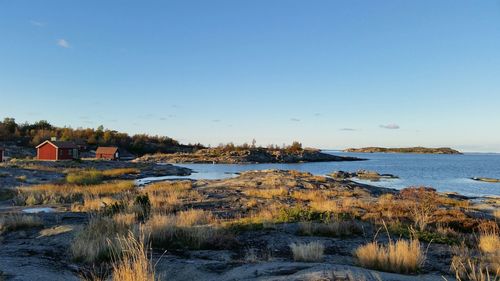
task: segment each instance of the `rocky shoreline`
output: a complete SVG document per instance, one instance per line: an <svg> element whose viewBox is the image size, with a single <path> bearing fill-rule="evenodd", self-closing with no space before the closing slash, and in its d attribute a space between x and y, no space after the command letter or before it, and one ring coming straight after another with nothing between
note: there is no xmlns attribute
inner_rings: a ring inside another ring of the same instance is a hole
<svg viewBox="0 0 500 281"><path fill-rule="evenodd" d="M305 149L295 152L289 152L281 150L271 150L263 148L255 148L251 149L246 149L230 151L221 151L217 149L202 149L192 153L155 154L148 154L134 160L134 162L159 163L208 163L231 164L266 163L289 163L312 162L349 161L360 161L364 159L353 157L338 156L325 153L315 149Z"/></svg>
<svg viewBox="0 0 500 281"><path fill-rule="evenodd" d="M372 147L366 147L362 148L350 148L343 150L344 152L365 153L403 153L426 154L463 154L456 150L447 147L439 148L414 147L402 148L394 148Z"/></svg>

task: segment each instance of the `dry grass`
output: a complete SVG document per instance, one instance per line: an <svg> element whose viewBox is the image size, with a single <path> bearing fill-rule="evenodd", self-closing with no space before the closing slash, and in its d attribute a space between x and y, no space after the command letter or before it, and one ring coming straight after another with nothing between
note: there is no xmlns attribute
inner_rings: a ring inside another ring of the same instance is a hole
<svg viewBox="0 0 500 281"><path fill-rule="evenodd" d="M133 233L129 232L127 236L118 238L117 243L122 252L113 263L112 281L155 281L156 279L153 263L146 247L145 247L143 238L136 239Z"/></svg>
<svg viewBox="0 0 500 281"><path fill-rule="evenodd" d="M322 262L324 255L324 245L318 241L314 241L306 244L302 243L294 243L290 244L290 248L292 252L295 261L312 262Z"/></svg>
<svg viewBox="0 0 500 281"><path fill-rule="evenodd" d="M361 266L384 271L402 273L408 274L417 272L423 264L425 260L425 256L421 248L419 241L415 239L407 240L400 239L395 242L390 241L388 245L382 245L376 242L372 242L359 247L356 249L355 254Z"/></svg>
<svg viewBox="0 0 500 281"><path fill-rule="evenodd" d="M103 180L108 179L116 178L128 174L137 174L141 172L137 169L133 168L116 168L118 169L100 170L93 170L95 169L87 170L82 170L68 173L66 176L66 182L70 184L87 185L100 184Z"/></svg>
<svg viewBox="0 0 500 281"><path fill-rule="evenodd" d="M115 168L117 169L113 169L105 170L101 171L102 175L107 178L114 178L125 175L130 174L139 174L140 172L140 170L135 168Z"/></svg>
<svg viewBox="0 0 500 281"><path fill-rule="evenodd" d="M224 236L223 231L216 225L217 220L210 212L201 210L190 210L180 212L175 215L155 215L146 222L143 227L144 232L151 241L154 246L166 248L179 248L186 247L196 249L202 248L214 241Z"/></svg>
<svg viewBox="0 0 500 281"><path fill-rule="evenodd" d="M113 216L113 220L114 220L116 224L128 227L130 227L136 223L137 223L137 221L136 214L130 213L118 213Z"/></svg>
<svg viewBox="0 0 500 281"><path fill-rule="evenodd" d="M48 184L25 187L18 188L18 193L16 199L17 202L21 204L32 205L52 203L71 203L83 201L84 196L92 196L97 197L108 196L116 194L120 194L132 191L135 189L134 183L131 181L115 181L113 182L104 183L96 185L77 185L63 184L59 185L55 184Z"/></svg>
<svg viewBox="0 0 500 281"><path fill-rule="evenodd" d="M483 253L488 254L497 254L497 252L500 259L500 236L494 233L490 233L488 234L482 234L479 239L479 245L478 243L479 248Z"/></svg>
<svg viewBox="0 0 500 281"><path fill-rule="evenodd" d="M116 239L117 235L125 235L130 229L125 225L116 223L113 219L106 217L92 217L89 222L76 236L71 246L71 250L74 260L90 263L111 259L111 253L118 253L121 251Z"/></svg>
<svg viewBox="0 0 500 281"><path fill-rule="evenodd" d="M42 226L42 221L39 217L31 215L10 214L0 217L0 234L4 232L17 230L22 229L38 227Z"/></svg>
<svg viewBox="0 0 500 281"><path fill-rule="evenodd" d="M277 188L259 189L255 188L249 189L245 189L243 192L249 196L254 197L256 197L268 199L286 197L288 196L289 189L282 187L281 188Z"/></svg>
<svg viewBox="0 0 500 281"><path fill-rule="evenodd" d="M479 261L475 259L471 259L470 257L465 258L465 261L462 261L463 258L458 258L454 257L452 261L451 268L454 273L455 271L455 277L457 281L500 281L500 269L493 273L490 273L489 269L485 265Z"/></svg>
<svg viewBox="0 0 500 281"><path fill-rule="evenodd" d="M71 210L74 211L81 212L98 211L105 207L120 201L111 197L85 196L83 200L83 204L73 204Z"/></svg>
<svg viewBox="0 0 500 281"><path fill-rule="evenodd" d="M500 222L500 209L497 209L493 211L493 216L494 216L496 220Z"/></svg>
<svg viewBox="0 0 500 281"><path fill-rule="evenodd" d="M191 181L168 181L166 182L160 182L151 184L144 188L143 192L148 194L153 210L159 213L172 212L181 208L184 203L196 201L199 202L204 198L194 189Z"/></svg>
<svg viewBox="0 0 500 281"><path fill-rule="evenodd" d="M335 221L331 222L324 223L308 222L303 222L299 223L299 227L298 231L300 235L319 236L338 237L345 236L349 236L354 234L358 234L362 232L362 228L360 224L354 221Z"/></svg>

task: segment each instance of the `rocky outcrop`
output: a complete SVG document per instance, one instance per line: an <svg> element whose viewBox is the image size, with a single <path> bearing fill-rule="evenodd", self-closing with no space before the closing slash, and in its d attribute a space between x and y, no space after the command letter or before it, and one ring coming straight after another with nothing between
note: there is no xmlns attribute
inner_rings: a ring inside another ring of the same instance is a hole
<svg viewBox="0 0 500 281"><path fill-rule="evenodd" d="M447 147L439 148L414 147L402 148L393 148L371 147L366 147L362 148L349 148L342 151L346 152L367 153L404 153L427 154L463 154L456 150Z"/></svg>
<svg viewBox="0 0 500 281"><path fill-rule="evenodd" d="M321 152L320 150L310 149L305 149L298 151L292 152L284 150L272 150L264 148L249 148L230 151L223 151L219 149L202 149L192 153L155 154L147 155L141 157L134 160L136 162L148 162L171 163L221 163L228 164L251 163L288 163L311 162L346 161L358 161L363 159L352 157L337 156Z"/></svg>
<svg viewBox="0 0 500 281"><path fill-rule="evenodd" d="M475 177L474 177L470 179L472 179L472 180L484 182L493 183L500 183L500 179L492 178Z"/></svg>
<svg viewBox="0 0 500 281"><path fill-rule="evenodd" d="M340 180L355 178L366 180L374 181L378 181L382 179L394 179L398 178L397 176L390 174L380 174L374 171L364 170L360 170L356 172L335 171L329 176L335 179L342 179Z"/></svg>

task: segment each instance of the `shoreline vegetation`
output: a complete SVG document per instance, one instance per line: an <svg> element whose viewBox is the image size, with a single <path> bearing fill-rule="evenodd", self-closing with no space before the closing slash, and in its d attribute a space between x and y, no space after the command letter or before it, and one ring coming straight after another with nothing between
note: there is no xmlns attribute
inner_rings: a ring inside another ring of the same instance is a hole
<svg viewBox="0 0 500 281"><path fill-rule="evenodd" d="M446 147L438 148L417 147L397 148L370 147L364 147L362 148L350 148L343 150L344 152L365 153L403 153L426 154L462 154L461 152L451 148Z"/></svg>
<svg viewBox="0 0 500 281"><path fill-rule="evenodd" d="M469 274L489 274L493 276L500 270L500 248L498 200L486 199L480 201L439 193L430 187L413 187L397 190L358 183L347 179L355 174L337 173L337 178L290 170L262 170L241 172L237 177L214 180L175 180L152 183L142 187L134 186L131 179L142 173L142 166L111 168L95 171L74 167L67 170L64 179L26 186L29 178L12 190L10 197L0 200L0 234L2 242L0 273L28 281L35 277L50 280L63 275L65 280L124 280L129 276L136 276L128 280L153 281L157 275L172 280L250 280L273 279L279 272L283 280L370 280L376 275L378 280L442 280L442 275L451 281L455 275L466 281ZM52 208L54 212L29 214L21 212L25 208ZM372 171L357 171L356 176L367 174L370 178L384 176ZM329 279L326 274L351 277L345 279ZM52 258L45 258L48 250Z"/></svg>
<svg viewBox="0 0 500 281"><path fill-rule="evenodd" d="M192 153L174 153L168 154L162 153L152 154L148 154L134 160L134 162L174 163L203 163L226 164L270 163L289 163L312 162L347 161L361 161L366 159L353 157L337 156L321 152L319 149L307 148L302 148L302 144L295 142L292 145L280 147L275 146L261 147L252 146L248 145L236 146L232 144L223 145L213 148L200 149Z"/></svg>

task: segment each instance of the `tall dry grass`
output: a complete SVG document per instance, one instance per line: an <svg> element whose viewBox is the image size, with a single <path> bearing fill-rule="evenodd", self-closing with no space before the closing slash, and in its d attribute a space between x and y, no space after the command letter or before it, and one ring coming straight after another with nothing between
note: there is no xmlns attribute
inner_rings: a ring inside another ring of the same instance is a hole
<svg viewBox="0 0 500 281"><path fill-rule="evenodd" d="M22 229L30 228L39 227L43 225L42 221L39 217L32 215L10 214L0 216L0 234L4 232L17 230Z"/></svg>
<svg viewBox="0 0 500 281"><path fill-rule="evenodd" d="M176 215L154 215L142 226L146 237L148 237L154 246L165 248L182 248L186 247L196 249L202 248L208 246L209 242L219 239L224 239L225 232L217 225L217 220L210 211L196 210L179 211Z"/></svg>
<svg viewBox="0 0 500 281"><path fill-rule="evenodd" d="M358 260L360 265L364 267L384 271L409 274L407 273L416 273L422 266L425 260L425 255L421 248L419 241L415 239L408 240L400 239L395 242L391 241L386 245L379 244L378 242L372 242L358 247L355 251L355 255Z"/></svg>
<svg viewBox="0 0 500 281"><path fill-rule="evenodd" d="M145 187L143 192L148 194L153 210L158 213L169 213L181 208L184 203L196 201L199 202L204 198L194 189L191 181L168 181L166 182L162 182L154 183Z"/></svg>
<svg viewBox="0 0 500 281"><path fill-rule="evenodd" d="M295 261L312 262L319 262L323 260L324 256L324 245L320 242L314 241L309 243L293 243L289 246L292 252Z"/></svg>
<svg viewBox="0 0 500 281"><path fill-rule="evenodd" d="M113 262L112 271L112 281L154 281L157 279L151 257L147 248L144 243L144 237L142 236L137 239L131 231L126 237L119 237L116 242L121 250Z"/></svg>
<svg viewBox="0 0 500 281"><path fill-rule="evenodd" d="M126 235L130 229L128 225L118 223L111 218L107 217L92 217L87 224L75 237L71 245L71 251L72 255L75 260L87 263L92 263L111 259L112 253L121 253L120 245L116 239L116 237Z"/></svg>

